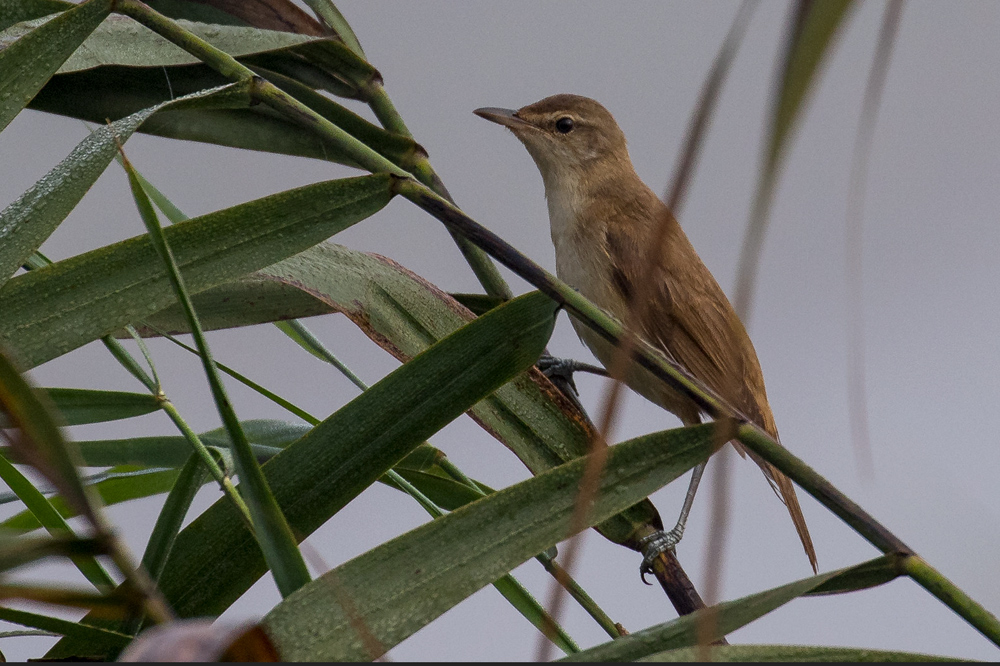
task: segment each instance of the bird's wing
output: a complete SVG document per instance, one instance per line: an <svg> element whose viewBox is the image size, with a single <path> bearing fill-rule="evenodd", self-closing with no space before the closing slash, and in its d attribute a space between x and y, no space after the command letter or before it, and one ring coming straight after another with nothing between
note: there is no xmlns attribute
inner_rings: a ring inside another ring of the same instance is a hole
<svg viewBox="0 0 1000 666"><path fill-rule="evenodd" d="M627 302L631 303L638 294L649 299L641 329L642 337L659 348L735 407L746 412L747 418L757 421L759 410L743 389L744 362L738 352L741 346L736 338L739 332L731 321L735 315L715 281L702 265L703 274L668 264L669 253L654 253L659 263L650 271L644 267L648 254L637 233L630 229L615 228L606 233L606 248L611 260L613 282ZM684 284L683 290L672 285ZM692 250L692 257L701 264Z"/></svg>
<svg viewBox="0 0 1000 666"><path fill-rule="evenodd" d="M720 287L700 260L681 230L671 218L673 229L668 229L668 240L661 252L647 253L639 230L616 228L606 233L606 249L611 260L613 281L627 303L644 294L649 301L640 332L647 341L663 350L691 374L703 382L744 415L777 439L777 430L764 390L763 376L752 345L742 324ZM813 569L817 567L815 550L791 480L756 454L749 452L787 508ZM645 266L651 253L660 261L650 272ZM743 454L744 448L734 441L738 451ZM638 288L647 279L644 291Z"/></svg>

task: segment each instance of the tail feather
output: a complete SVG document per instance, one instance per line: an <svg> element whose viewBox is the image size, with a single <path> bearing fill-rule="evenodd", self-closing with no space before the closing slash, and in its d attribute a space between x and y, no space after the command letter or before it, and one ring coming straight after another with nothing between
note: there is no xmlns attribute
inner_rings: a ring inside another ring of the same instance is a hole
<svg viewBox="0 0 1000 666"><path fill-rule="evenodd" d="M807 525L794 489L791 479L768 463L761 465L765 473L774 483L777 487L781 497L788 510L800 540L812 566L814 573L818 572L818 566L816 554Z"/></svg>
<svg viewBox="0 0 1000 666"><path fill-rule="evenodd" d="M748 455L760 467L772 488L786 506L805 552L809 560L814 573L818 573L818 564L817 557L809 531L791 480L772 465L744 447L737 441L731 442L742 457Z"/></svg>

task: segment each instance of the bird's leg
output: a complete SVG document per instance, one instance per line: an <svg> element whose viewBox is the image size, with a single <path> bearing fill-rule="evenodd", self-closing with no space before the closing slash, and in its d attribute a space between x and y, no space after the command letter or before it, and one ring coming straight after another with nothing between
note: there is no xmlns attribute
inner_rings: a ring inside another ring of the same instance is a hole
<svg viewBox="0 0 1000 666"><path fill-rule="evenodd" d="M535 365L550 379L559 378L576 388L572 375L576 372L587 372L603 376L608 376L605 368L572 359L555 357L545 352L540 357Z"/></svg>
<svg viewBox="0 0 1000 666"><path fill-rule="evenodd" d="M580 412L587 414L579 398L579 394L572 374L577 371L583 371L606 375L606 371L602 368L570 359L553 357L545 349L536 364L539 369L575 406Z"/></svg>
<svg viewBox="0 0 1000 666"><path fill-rule="evenodd" d="M640 541L643 555L643 559L640 569L640 573L645 583L645 575L652 572L652 561L661 553L672 549L681 541L686 524L698 487L706 466L704 462L694 468L692 475L677 523L669 532L657 531L647 536Z"/></svg>

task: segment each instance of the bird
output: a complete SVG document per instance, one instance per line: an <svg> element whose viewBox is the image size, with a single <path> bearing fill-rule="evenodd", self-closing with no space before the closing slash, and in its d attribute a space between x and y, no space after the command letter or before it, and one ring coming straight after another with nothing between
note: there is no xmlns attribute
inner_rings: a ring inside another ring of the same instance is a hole
<svg viewBox="0 0 1000 666"><path fill-rule="evenodd" d="M641 281L648 279L642 290L648 300L637 334L714 391L744 417L778 440L778 431L766 393L763 374L751 339L721 287L703 262L669 208L637 175L628 152L626 137L609 111L595 100L577 95L557 94L516 110L491 107L476 109L474 114L508 128L527 150L542 175L558 277L621 322L626 322ZM688 397L668 386L634 363L624 379L632 390L676 415L685 426L702 422L700 407ZM786 507L814 572L817 568L816 552L791 480L769 463L734 441L737 450L757 463ZM653 556L679 543L704 464L696 468L676 527L668 533L660 532L643 545L645 555L641 572L649 571ZM616 347L580 321L570 318L580 338L607 369L612 363ZM650 249L656 225L666 225L662 246ZM654 265L645 266L651 256Z"/></svg>

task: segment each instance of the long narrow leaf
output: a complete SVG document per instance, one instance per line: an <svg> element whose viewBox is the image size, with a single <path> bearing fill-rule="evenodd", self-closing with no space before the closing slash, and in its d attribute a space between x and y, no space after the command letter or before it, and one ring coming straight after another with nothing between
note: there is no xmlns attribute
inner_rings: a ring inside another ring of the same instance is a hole
<svg viewBox="0 0 1000 666"><path fill-rule="evenodd" d="M534 362L551 333L555 310L550 300L533 293L467 325L385 378L266 464L268 480L290 521L301 537L310 533L430 435ZM228 600L218 593L262 572L255 556L252 570L236 556L236 542L228 550L228 561L218 563L221 568L233 571L233 575L213 575L212 587L223 585L222 589L209 590L204 586L190 585L191 579L179 570L165 572L162 582L164 591L173 590L183 595L172 600L179 612L197 599L214 609ZM232 537L216 529L214 516L206 512L181 534L189 550L194 536L198 550ZM190 552L185 554L178 539L176 564L206 560ZM242 525L229 525L245 535Z"/></svg>
<svg viewBox="0 0 1000 666"><path fill-rule="evenodd" d="M55 76L32 101L29 108L103 124L106 118L122 118L145 108L222 83L223 79L206 67L186 66L165 72L161 69L102 68ZM141 126L140 132L169 138L204 142L218 145L318 159L354 166L356 162L334 143L302 131L298 125L266 108L258 106L250 108L207 110L170 110L155 116Z"/></svg>
<svg viewBox="0 0 1000 666"><path fill-rule="evenodd" d="M20 610L0 607L0 620L14 623L56 633L82 641L94 646L102 646L106 649L120 649L129 643L132 637L102 628Z"/></svg>
<svg viewBox="0 0 1000 666"><path fill-rule="evenodd" d="M182 436L155 436L125 439L82 441L77 443L86 466L98 467L122 465L138 465L148 467L182 467L191 451L191 447ZM251 443L260 449L260 456L269 458L280 449L304 435L312 428L306 425L274 420L250 420L241 422ZM200 434L201 440L209 447L228 448L229 442L221 428Z"/></svg>
<svg viewBox="0 0 1000 666"><path fill-rule="evenodd" d="M28 21L71 9L75 9L76 5L66 0L5 0L4 5L4 11L0 18L0 32L17 23Z"/></svg>
<svg viewBox="0 0 1000 666"><path fill-rule="evenodd" d="M192 454L180 472L172 489L158 517L141 562L154 581L158 580L177 535L195 495L207 479L207 472L196 455Z"/></svg>
<svg viewBox="0 0 1000 666"><path fill-rule="evenodd" d="M106 554L107 550L99 539L82 539L70 535L55 537L14 538L9 534L3 534L4 538L0 539L0 573L53 556L74 557L90 557Z"/></svg>
<svg viewBox="0 0 1000 666"><path fill-rule="evenodd" d="M723 603L709 609L703 609L664 624L657 625L570 656L565 660L578 661L634 661L665 650L699 645L699 640L715 641L785 604L835 581L838 593L862 589L886 582L900 575L897 559L891 556L884 556L850 568L824 573L739 599ZM703 635L706 614L711 622L710 635Z"/></svg>
<svg viewBox="0 0 1000 666"><path fill-rule="evenodd" d="M164 308L175 299L165 272L145 234L14 277L0 292L0 341L13 349L27 366L33 366L122 328L126 324ZM175 254L189 290L195 292L220 284L295 254L380 210L392 198L389 175L373 175L310 185L216 212L164 229L164 234Z"/></svg>
<svg viewBox="0 0 1000 666"><path fill-rule="evenodd" d="M159 401L153 395L125 392L70 388L43 388L61 417L62 422L66 425L76 425L98 423L125 419L148 414L159 409ZM0 413L0 427L9 427L8 422Z"/></svg>
<svg viewBox="0 0 1000 666"><path fill-rule="evenodd" d="M109 15L113 3L109 0L91 0L76 8L67 11L23 32L15 24L0 34L0 132L4 129L44 85L56 71L98 25Z"/></svg>
<svg viewBox="0 0 1000 666"><path fill-rule="evenodd" d="M127 158L122 154L123 165L128 174L133 196L156 251L167 270L171 285L178 300L184 309L196 343L217 409L231 441L231 449L256 537L282 596L287 596L310 581L311 577L293 534L266 481L256 460L220 377L181 274L152 204L146 195Z"/></svg>
<svg viewBox="0 0 1000 666"><path fill-rule="evenodd" d="M285 661L323 660L343 661L364 660L381 655L368 652L371 646L389 649L480 588L531 557L567 537L580 482L587 460L579 459L492 495L379 546L326 574L276 606L262 622ZM708 425L656 433L611 447L587 525L596 524L647 496L709 456L713 448L713 425ZM370 638L367 642L353 627L361 622Z"/></svg>
<svg viewBox="0 0 1000 666"><path fill-rule="evenodd" d="M167 109L190 109L248 107L250 102L247 84L231 84L194 93L180 99L158 103L138 111L107 126L102 125L81 142L64 160L0 213L0 284L7 280L60 224L104 171L117 151L117 146L126 142L135 131L158 112Z"/></svg>
<svg viewBox="0 0 1000 666"><path fill-rule="evenodd" d="M74 537L73 530L58 511L29 480L4 458L0 456L0 478L24 503L32 517L51 534L57 537ZM96 559L89 557L74 558L74 563L84 576L98 589L108 589L114 585L114 581Z"/></svg>
<svg viewBox="0 0 1000 666"><path fill-rule="evenodd" d="M200 64L197 58L156 35L128 17L113 14L85 40L82 46L59 69L60 74L103 66L152 67L167 67ZM295 47L318 38L289 32L223 25L214 25L180 19L177 23L193 34L235 57L245 56Z"/></svg>
<svg viewBox="0 0 1000 666"><path fill-rule="evenodd" d="M305 538L428 437L535 362L552 332L556 310L553 303L536 292L514 300L465 326L378 382L263 466L265 476L298 538ZM227 502L217 502L180 532L159 584L174 610L182 617L220 614L267 571L254 539ZM57 644L49 656L72 656L78 646L68 641Z"/></svg>
<svg viewBox="0 0 1000 666"><path fill-rule="evenodd" d="M167 492L173 487L180 472L175 469L158 470L123 472L116 470L106 478L93 484L93 488L106 506ZM20 531L30 531L43 526L34 511L24 511L8 518L0 524L2 528ZM73 517L78 513L59 496L49 500L54 511L65 518ZM180 443L186 447L186 452L190 454L190 446L184 442Z"/></svg>
<svg viewBox="0 0 1000 666"><path fill-rule="evenodd" d="M16 429L9 439L11 448L18 458L29 464L45 477L63 496L70 505L96 527L100 524L97 514L98 509L78 473L79 455L71 443L64 439L58 425L53 418L51 404L47 403L44 394L36 390L15 368L5 355L0 354L0 411L5 412L9 423Z"/></svg>
<svg viewBox="0 0 1000 666"><path fill-rule="evenodd" d="M318 22L289 0L260 0L250 3L227 0L207 0L203 2L164 0L151 0L148 4L161 13L172 18L182 18L205 23L215 23L237 25L246 25L273 30L280 30L302 34L317 35L326 34Z"/></svg>
<svg viewBox="0 0 1000 666"><path fill-rule="evenodd" d="M235 282L206 291L193 299L208 328L221 328L336 311L348 316L370 338L402 361L412 357L474 317L450 296L391 260L327 242ZM505 386L472 409L472 417L516 454L534 474L545 471L587 452L593 427L539 371L533 370ZM597 527L602 534L616 543L626 543L640 526L658 523L658 514L650 502L644 501ZM175 306L149 318L151 325L171 331L184 332L186 328ZM153 330L140 328L141 335L156 334Z"/></svg>

